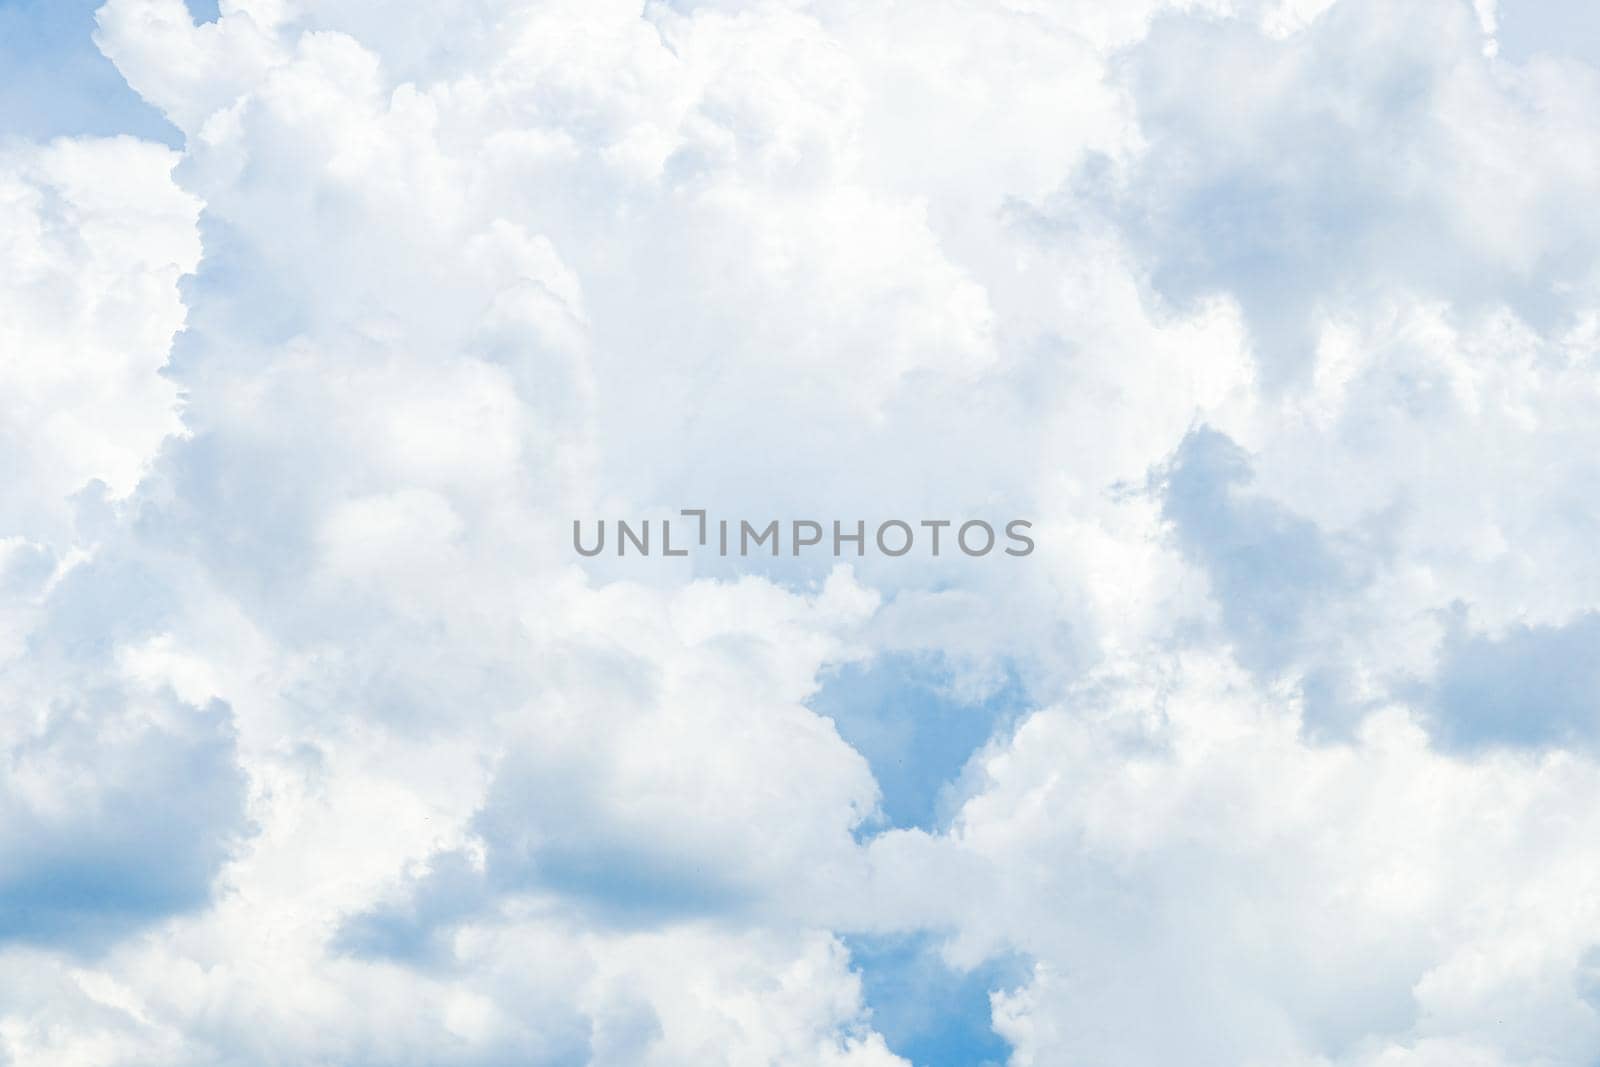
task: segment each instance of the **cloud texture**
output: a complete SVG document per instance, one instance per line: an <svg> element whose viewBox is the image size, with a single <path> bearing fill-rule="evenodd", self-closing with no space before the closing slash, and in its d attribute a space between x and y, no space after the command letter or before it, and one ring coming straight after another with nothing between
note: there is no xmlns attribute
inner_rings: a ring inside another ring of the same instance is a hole
<svg viewBox="0 0 1600 1067"><path fill-rule="evenodd" d="M1483 0L930 0L926 3L222 0L210 19L177 0L107 0L92 41L160 120L122 100L90 121L47 102L0 132L0 815L0 1064L100 1067L610 1064L1586 1067L1600 1058L1600 362L1600 70L1579 5ZM1032 557L579 559L570 549L571 519L669 517L685 506L741 518L1032 518ZM12 79L0 123L43 63Z"/></svg>

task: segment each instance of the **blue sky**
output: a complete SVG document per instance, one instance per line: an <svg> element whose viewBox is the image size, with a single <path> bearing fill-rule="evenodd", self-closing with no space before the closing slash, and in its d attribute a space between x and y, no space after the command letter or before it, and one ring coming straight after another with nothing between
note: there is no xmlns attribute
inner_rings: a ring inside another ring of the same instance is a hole
<svg viewBox="0 0 1600 1067"><path fill-rule="evenodd" d="M868 760L881 792L881 809L888 827L934 829L950 816L950 791L958 786L962 770L981 746L1020 714L1027 704L1018 679L1001 670L966 693L960 685L960 669L932 655L889 654L864 665L849 664L826 676L810 707L833 722L841 737Z"/></svg>
<svg viewBox="0 0 1600 1067"><path fill-rule="evenodd" d="M93 44L95 0L0 0L0 116L0 132L40 140L66 135L130 135L174 145L181 139L180 133L131 90L113 65Z"/></svg>
<svg viewBox="0 0 1600 1067"><path fill-rule="evenodd" d="M1592 64L1600 57L1600 17L1592 6L1567 0L1546 3L1535 0L1508 0L1498 11L1498 43L1507 57L1519 61L1539 54L1569 58Z"/></svg>

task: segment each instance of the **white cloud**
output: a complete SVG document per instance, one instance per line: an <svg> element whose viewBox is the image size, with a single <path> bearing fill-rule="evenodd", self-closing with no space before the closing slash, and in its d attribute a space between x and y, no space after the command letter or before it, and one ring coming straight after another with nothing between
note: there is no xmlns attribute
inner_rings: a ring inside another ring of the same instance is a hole
<svg viewBox="0 0 1600 1067"><path fill-rule="evenodd" d="M0 925L0 1057L74 1064L894 1063L910 1046L844 935L931 930L952 970L1020 952L1027 980L988 991L1014 1063L1586 1064L1599 1046L1592 670L1595 322L1593 71L1575 59L1486 56L1487 8L1460 2L834 5L223 0L219 22L196 27L180 0L110 0L98 14L100 47L187 138L181 154L130 140L13 144L0 155L1 339L0 434L17 471L0 492L0 657L5 667L0 897L33 894L65 919ZM571 520L670 515L683 506L750 518L1033 518L1040 551L1026 560L775 561L756 578L719 562L575 560ZM916 741L859 752L807 704L855 664L937 662L942 694L1000 729L943 793L954 815L923 830L884 828L882 759L929 760ZM69 866L88 889L75 901L41 889Z"/></svg>
<svg viewBox="0 0 1600 1067"><path fill-rule="evenodd" d="M1395 707L1369 719L1350 745L1307 743L1293 705L1259 696L1238 669L1188 656L1158 677L1086 690L1066 706L1041 711L981 758L982 783L943 838L886 839L874 847L895 900L904 882L926 886L930 870L968 870L969 876L932 897L918 921L948 922L961 931L971 957L1012 945L1034 954L1037 967L1025 988L1003 993L1001 1017L1021 1063L1078 1062L1160 1063L1181 1055L1201 1062L1426 1063L1430 1043L1445 1043L1474 1063L1581 1062L1600 1035L1600 1015L1579 982L1600 918L1590 902L1598 875L1587 842L1600 770L1592 760L1565 754L1464 759L1435 752L1414 717ZM985 908L971 908L972 886L980 886Z"/></svg>
<svg viewBox="0 0 1600 1067"><path fill-rule="evenodd" d="M180 432L178 387L157 375L184 316L177 280L194 269L201 252L196 224L200 203L174 186L169 176L178 156L168 149L129 138L60 140L45 146L14 144L0 150L0 236L6 267L0 293L0 386L7 398L7 416L0 428L0 447L8 453L11 469L0 492L0 517L7 534L54 540L64 535L65 498L97 479L117 498L131 492L166 436Z"/></svg>

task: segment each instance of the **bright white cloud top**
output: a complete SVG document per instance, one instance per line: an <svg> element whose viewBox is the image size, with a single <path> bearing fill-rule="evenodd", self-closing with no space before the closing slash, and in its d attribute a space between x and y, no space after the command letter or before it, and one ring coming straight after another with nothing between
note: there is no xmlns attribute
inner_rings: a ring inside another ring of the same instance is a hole
<svg viewBox="0 0 1600 1067"><path fill-rule="evenodd" d="M927 0L921 3L550 0L223 0L209 13L175 0L0 4L0 549L0 1064L55 1067L603 1065L1586 1067L1600 1061L1600 202L1600 41L1589 5L1518 0ZM580 559L570 548L573 517L674 515L685 506L749 518L1031 517L1031 557Z"/></svg>

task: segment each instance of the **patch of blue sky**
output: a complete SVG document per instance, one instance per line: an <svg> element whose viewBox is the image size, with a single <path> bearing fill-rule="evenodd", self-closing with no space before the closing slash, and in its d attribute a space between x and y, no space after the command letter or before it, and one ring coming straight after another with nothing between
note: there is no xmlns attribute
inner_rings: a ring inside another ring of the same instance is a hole
<svg viewBox="0 0 1600 1067"><path fill-rule="evenodd" d="M0 140L15 137L41 141L61 136L126 134L175 146L182 144L182 134L129 87L120 73L94 44L95 12L103 0L0 0Z"/></svg>
<svg viewBox="0 0 1600 1067"><path fill-rule="evenodd" d="M925 932L916 934L844 938L861 981L872 1024L893 1051L918 1067L996 1067L1009 1061L1010 1045L992 1029L991 992L1015 989L1027 978L1027 963L1019 957L1001 957L965 971L950 967L941 956L937 936Z"/></svg>
<svg viewBox="0 0 1600 1067"><path fill-rule="evenodd" d="M881 791L883 812L890 827L934 829L942 820L951 790L971 756L1005 724L1014 720L1025 706L1025 694L1014 670L1007 668L987 686L961 684L957 666L940 654L895 653L881 656L866 664L847 664L830 673L809 704L815 712L832 719L842 738L867 759Z"/></svg>
<svg viewBox="0 0 1600 1067"><path fill-rule="evenodd" d="M1496 34L1500 55L1515 62L1522 62L1535 55L1561 56L1580 60L1593 65L1600 65L1600 7L1591 0L1501 0L1498 5Z"/></svg>

